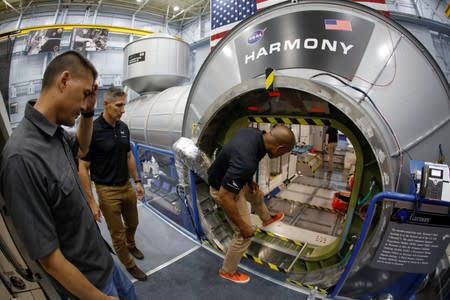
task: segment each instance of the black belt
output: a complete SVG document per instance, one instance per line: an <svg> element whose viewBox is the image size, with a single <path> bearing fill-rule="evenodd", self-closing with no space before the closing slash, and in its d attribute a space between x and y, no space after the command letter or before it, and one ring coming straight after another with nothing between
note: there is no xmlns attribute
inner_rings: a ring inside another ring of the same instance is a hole
<svg viewBox="0 0 450 300"><path fill-rule="evenodd" d="M129 180L126 180L121 182L115 183L104 183L96 182L96 184L110 186L123 186L129 182Z"/></svg>

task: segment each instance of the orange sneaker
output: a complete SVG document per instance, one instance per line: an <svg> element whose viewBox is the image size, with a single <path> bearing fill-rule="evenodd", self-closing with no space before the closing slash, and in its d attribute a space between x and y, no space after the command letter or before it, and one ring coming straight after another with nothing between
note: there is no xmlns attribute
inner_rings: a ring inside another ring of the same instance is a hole
<svg viewBox="0 0 450 300"><path fill-rule="evenodd" d="M222 271L219 271L219 274L222 278L227 279L235 283L246 283L250 281L250 277L247 275L243 273L237 271L233 273L226 273Z"/></svg>
<svg viewBox="0 0 450 300"><path fill-rule="evenodd" d="M272 215L270 220L263 222L263 226L267 226L275 222L283 219L284 217L284 213L280 212L279 212L274 215Z"/></svg>

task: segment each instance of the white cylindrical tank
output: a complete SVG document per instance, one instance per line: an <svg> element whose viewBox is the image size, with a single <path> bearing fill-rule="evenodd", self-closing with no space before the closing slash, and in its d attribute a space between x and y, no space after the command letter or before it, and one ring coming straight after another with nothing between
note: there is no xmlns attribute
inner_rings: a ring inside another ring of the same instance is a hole
<svg viewBox="0 0 450 300"><path fill-rule="evenodd" d="M187 43L166 34L154 34L142 38L127 44L124 48L124 84L140 94L152 91L161 91L170 87L179 85L189 80L190 74L190 48Z"/></svg>
<svg viewBox="0 0 450 300"><path fill-rule="evenodd" d="M184 112L191 85L184 86L177 86L169 88L159 93L146 94L135 99L126 105L126 111L122 119L128 126L130 130L132 140L136 142L154 146L159 148L170 149L171 145L181 136Z"/></svg>

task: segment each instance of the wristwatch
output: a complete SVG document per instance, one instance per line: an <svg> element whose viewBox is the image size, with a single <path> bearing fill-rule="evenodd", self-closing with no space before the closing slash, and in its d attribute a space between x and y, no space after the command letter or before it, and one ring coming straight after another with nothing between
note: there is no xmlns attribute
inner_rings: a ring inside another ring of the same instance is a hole
<svg viewBox="0 0 450 300"><path fill-rule="evenodd" d="M143 182L140 180L135 180L134 182L136 183L134 184L141 183Z"/></svg>
<svg viewBox="0 0 450 300"><path fill-rule="evenodd" d="M94 116L94 111L89 111L87 112L81 112L81 115L85 118L89 118Z"/></svg>

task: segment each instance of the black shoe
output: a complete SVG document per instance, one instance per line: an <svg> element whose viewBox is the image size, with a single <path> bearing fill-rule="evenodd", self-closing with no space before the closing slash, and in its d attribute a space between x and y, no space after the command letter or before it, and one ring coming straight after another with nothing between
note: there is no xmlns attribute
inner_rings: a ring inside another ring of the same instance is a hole
<svg viewBox="0 0 450 300"><path fill-rule="evenodd" d="M130 253L131 254L137 259L142 260L144 258L144 254L137 248L136 247L132 248L128 248L128 249Z"/></svg>
<svg viewBox="0 0 450 300"><path fill-rule="evenodd" d="M147 275L140 269L136 266L135 266L131 268L127 268L127 271L135 278L141 281L145 281L147 279Z"/></svg>

